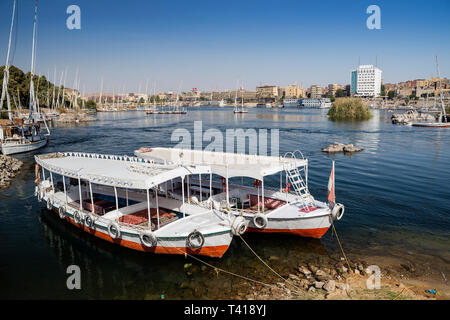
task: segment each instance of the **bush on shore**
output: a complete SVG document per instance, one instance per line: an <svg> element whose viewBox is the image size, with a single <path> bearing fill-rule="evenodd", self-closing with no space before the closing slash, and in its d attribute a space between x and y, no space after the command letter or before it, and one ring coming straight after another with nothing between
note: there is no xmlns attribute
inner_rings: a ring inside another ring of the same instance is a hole
<svg viewBox="0 0 450 320"><path fill-rule="evenodd" d="M334 121L337 120L368 120L373 117L368 107L363 104L362 99L358 98L338 98L333 104L328 113L329 118Z"/></svg>

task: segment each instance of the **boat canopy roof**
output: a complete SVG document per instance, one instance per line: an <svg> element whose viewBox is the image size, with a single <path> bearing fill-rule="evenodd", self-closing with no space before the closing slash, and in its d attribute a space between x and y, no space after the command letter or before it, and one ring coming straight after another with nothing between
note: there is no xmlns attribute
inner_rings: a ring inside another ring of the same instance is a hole
<svg viewBox="0 0 450 320"><path fill-rule="evenodd" d="M68 153L54 153L35 156L36 163L51 172L72 178L86 180L96 184L135 189L149 189L154 187L169 180L193 174L209 174L212 170L207 166L198 165L196 166L189 166L169 164L162 164L149 160L126 156L66 152Z"/></svg>
<svg viewBox="0 0 450 320"><path fill-rule="evenodd" d="M261 181L266 176L268 176L290 168L307 166L308 160L303 158L279 157L231 153L197 150L158 147L156 148L142 148L134 152L136 156L143 159L158 161L166 163L181 164L189 166L200 165L210 166L212 173L228 178L237 177L250 177Z"/></svg>

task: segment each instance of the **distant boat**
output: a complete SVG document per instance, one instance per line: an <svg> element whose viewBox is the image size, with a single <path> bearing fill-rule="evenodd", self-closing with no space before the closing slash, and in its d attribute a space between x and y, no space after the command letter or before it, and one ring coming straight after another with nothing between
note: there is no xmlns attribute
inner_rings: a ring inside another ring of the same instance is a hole
<svg viewBox="0 0 450 320"><path fill-rule="evenodd" d="M439 118L439 122L414 122L410 123L411 126L418 127L432 127L439 128L450 127L450 122L448 122L447 114L446 113L442 95L442 86L439 67L438 58L436 55L436 64L439 81L440 89L440 94L441 110Z"/></svg>
<svg viewBox="0 0 450 320"><path fill-rule="evenodd" d="M283 107L288 108L296 108L300 106L299 101L299 99L288 98L283 100Z"/></svg>
<svg viewBox="0 0 450 320"><path fill-rule="evenodd" d="M255 106L258 108L272 108L272 104L268 103L259 103Z"/></svg>
<svg viewBox="0 0 450 320"><path fill-rule="evenodd" d="M243 96L242 94L241 99L241 105L240 109L239 106L237 104L237 93L236 91L235 103L233 112L235 113L233 114L243 114L248 113L248 111L244 109Z"/></svg>
<svg viewBox="0 0 450 320"><path fill-rule="evenodd" d="M219 107L224 107L225 105L224 99L222 99L219 103Z"/></svg>

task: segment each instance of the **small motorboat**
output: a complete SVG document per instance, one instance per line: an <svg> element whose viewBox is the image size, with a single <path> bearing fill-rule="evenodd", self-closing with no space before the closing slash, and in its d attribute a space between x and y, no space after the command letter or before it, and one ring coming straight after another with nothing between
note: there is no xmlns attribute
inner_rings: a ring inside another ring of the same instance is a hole
<svg viewBox="0 0 450 320"><path fill-rule="evenodd" d="M241 235L246 231L247 225L244 218L227 215L208 206L202 206L185 192L185 180L191 175L210 175L210 166L188 166L156 164L152 161L125 156L68 152L47 154L35 156L36 166L35 172L37 185L35 192L39 200L45 202L48 209L58 214L61 219L69 222L87 233L115 244L136 250L161 254L188 254L215 257L222 257L229 247L234 235ZM181 190L181 197L173 197L175 190Z"/></svg>
<svg viewBox="0 0 450 320"><path fill-rule="evenodd" d="M221 177L219 181L210 181L198 179L191 179L187 187L190 193L200 197L205 196L201 201L206 205L210 205L215 209L237 217L241 216L245 218L248 224L248 231L271 233L285 233L314 238L320 238L327 232L333 220L340 220L344 213L344 205L336 204L334 198L334 163L332 173L333 178L329 184L331 196L327 203L316 200L310 193L308 187L308 160L304 158L301 152L289 152L283 157L275 157L205 151L201 150L185 150L173 148L141 148L134 153L139 158L167 163L191 166L200 165L210 165L212 174ZM264 184L265 176L279 176L279 188L271 188ZM246 181L253 180L250 185L243 183L245 177ZM236 183L236 178L242 178L241 183ZM204 187L210 185L209 189Z"/></svg>

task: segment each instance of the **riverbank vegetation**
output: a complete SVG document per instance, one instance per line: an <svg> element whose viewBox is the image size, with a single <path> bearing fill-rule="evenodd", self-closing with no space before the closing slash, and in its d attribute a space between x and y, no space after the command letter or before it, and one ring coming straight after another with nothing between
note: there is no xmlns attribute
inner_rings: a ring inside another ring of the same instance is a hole
<svg viewBox="0 0 450 320"><path fill-rule="evenodd" d="M354 120L361 121L368 120L373 117L368 107L363 104L362 99L358 98L338 98L333 104L328 113L329 119L335 121L339 121Z"/></svg>

